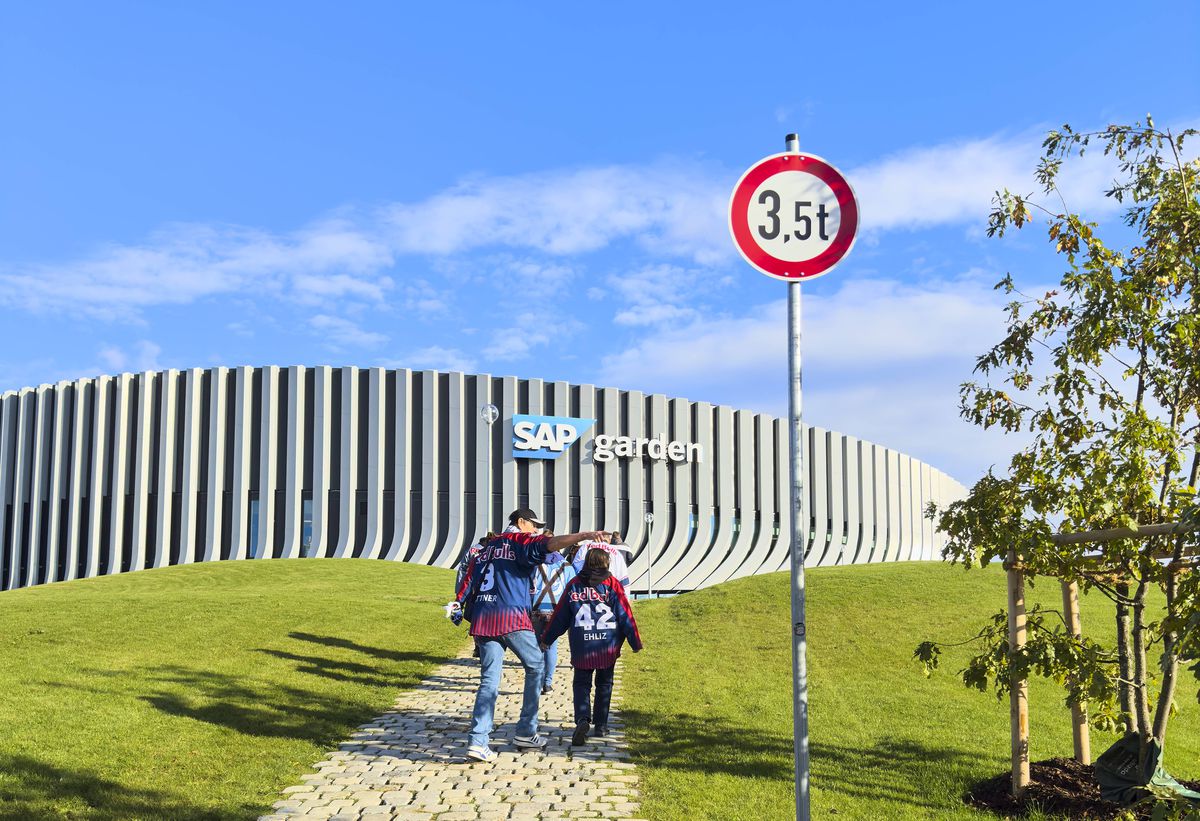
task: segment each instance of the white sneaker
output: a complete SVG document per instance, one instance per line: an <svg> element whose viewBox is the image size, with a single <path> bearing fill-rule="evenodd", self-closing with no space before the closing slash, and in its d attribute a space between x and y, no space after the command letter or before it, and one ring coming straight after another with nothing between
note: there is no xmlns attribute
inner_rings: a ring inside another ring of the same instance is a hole
<svg viewBox="0 0 1200 821"><path fill-rule="evenodd" d="M539 734L535 734L532 736L515 736L513 740L514 745L522 749L540 749L546 747L548 742L547 738Z"/></svg>
<svg viewBox="0 0 1200 821"><path fill-rule="evenodd" d="M465 756L469 759L485 763L492 763L497 757L497 753L486 746L470 745Z"/></svg>

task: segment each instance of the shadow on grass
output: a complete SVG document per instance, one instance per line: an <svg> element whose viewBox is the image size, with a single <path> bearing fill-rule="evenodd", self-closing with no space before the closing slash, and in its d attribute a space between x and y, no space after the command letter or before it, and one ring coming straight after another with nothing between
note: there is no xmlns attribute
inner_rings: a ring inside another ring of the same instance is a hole
<svg viewBox="0 0 1200 821"><path fill-rule="evenodd" d="M822 743L811 744L813 776L831 791L872 803L886 801L924 808L945 808L947 798L957 803L969 784L994 771L993 762L985 755L965 749L925 744L911 739L895 740L888 739L864 748ZM788 777L793 777L790 767Z"/></svg>
<svg viewBox="0 0 1200 821"><path fill-rule="evenodd" d="M334 680L375 687L388 687L397 684L397 678L383 673L378 667L353 662L336 660L318 656L306 656L278 650L260 648L255 651L283 660L298 662L297 672L314 675Z"/></svg>
<svg viewBox="0 0 1200 821"><path fill-rule="evenodd" d="M893 802L916 807L944 807L946 795L993 771L992 761L974 751L940 745L927 745L911 739L888 739L862 747L816 742L809 744L813 778L826 791L868 802ZM789 734L771 733L718 718L689 715L657 715L626 707L620 710L631 738L632 749L638 765L688 772L727 775L750 779L773 779L790 786L794 781L794 757L792 739Z"/></svg>
<svg viewBox="0 0 1200 821"><path fill-rule="evenodd" d="M165 713L232 729L250 736L287 738L309 741L327 749L343 739L348 731L380 713L379 692L422 686L437 690L461 686L461 682L420 674L434 665L454 659L418 652L387 651L332 637L293 633L294 638L361 652L380 661L372 664L260 647L256 652L296 664L296 672L371 690L337 687L332 691L303 686L265 681L261 677L167 664L136 674L129 671L78 670L89 678L114 682L101 686L56 682L47 686L118 697L134 697ZM137 675L141 682L130 682L130 675Z"/></svg>
<svg viewBox="0 0 1200 821"><path fill-rule="evenodd" d="M411 661L444 661L449 660L441 657L434 658L424 653L392 650L364 645L339 637L318 635L293 631L288 634L289 638L316 644L359 652L372 657L384 660L400 662Z"/></svg>
<svg viewBox="0 0 1200 821"><path fill-rule="evenodd" d="M247 736L307 741L322 749L337 749L357 728L380 714L381 704L394 691L422 684L424 671L447 658L423 653L386 651L327 637L314 637L331 646L365 653L366 662L328 658L319 653L299 654L280 649L261 649L256 651L295 665L295 672L279 669L271 676L252 666L253 673L196 668L189 665L166 665L121 670L75 669L75 681L53 682L46 685L108 700L140 702L165 714L228 729ZM266 808L253 805L227 804L219 809L190 806L184 797L166 790L142 790L122 783L119 774L111 774L116 780L103 779L82 767L63 769L31 758L0 757L0 819L81 817L103 819L158 818L183 819L251 818ZM195 732L179 725L180 734ZM309 675L334 682L323 684Z"/></svg>
<svg viewBox="0 0 1200 821"><path fill-rule="evenodd" d="M343 738L348 727L353 727L374 716L380 707L370 700L280 684L266 683L218 672L178 667L158 668L151 680L162 685L158 692L142 696L142 700L164 712L229 728L250 736L268 736L306 740L327 748ZM302 666L299 670L355 683L398 688L416 685L422 679L413 672L387 674L372 667L372 676L349 676L328 673L317 667L306 671ZM333 666L337 662L322 660Z"/></svg>
<svg viewBox="0 0 1200 821"><path fill-rule="evenodd" d="M254 804L245 804L236 809L203 808L186 802L176 795L164 790L133 788L78 768L66 769L26 756L0 755L0 818L29 820L73 818L85 817L99 821L124 821L132 818L194 821L254 817L262 808Z"/></svg>

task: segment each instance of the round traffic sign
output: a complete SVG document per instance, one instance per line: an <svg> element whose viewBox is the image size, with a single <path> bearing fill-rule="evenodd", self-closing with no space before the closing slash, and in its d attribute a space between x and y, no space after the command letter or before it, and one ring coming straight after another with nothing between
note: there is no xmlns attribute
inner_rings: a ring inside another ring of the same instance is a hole
<svg viewBox="0 0 1200 821"><path fill-rule="evenodd" d="M734 188L730 202L730 230L735 245L744 258L757 270L774 278L790 281L813 279L830 271L849 251L855 240L858 224L858 204L851 185L838 170L821 158L808 154L784 153L764 158L746 172Z"/></svg>

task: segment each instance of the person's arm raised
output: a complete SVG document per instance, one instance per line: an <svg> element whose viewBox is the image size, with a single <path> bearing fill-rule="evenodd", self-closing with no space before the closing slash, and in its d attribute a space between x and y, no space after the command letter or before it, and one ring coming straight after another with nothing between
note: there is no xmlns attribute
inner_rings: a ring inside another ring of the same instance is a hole
<svg viewBox="0 0 1200 821"><path fill-rule="evenodd" d="M588 531L572 534L567 534L550 537L546 545L547 553L561 551L583 541L598 541L605 533L602 531Z"/></svg>

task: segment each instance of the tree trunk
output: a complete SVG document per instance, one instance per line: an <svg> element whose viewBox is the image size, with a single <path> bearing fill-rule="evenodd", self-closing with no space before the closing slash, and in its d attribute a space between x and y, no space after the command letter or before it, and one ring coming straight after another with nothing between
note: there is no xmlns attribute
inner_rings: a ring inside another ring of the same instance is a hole
<svg viewBox="0 0 1200 821"><path fill-rule="evenodd" d="M1116 609L1117 643L1120 675L1119 694L1120 706L1125 719L1127 732L1141 732L1131 683L1134 679L1130 636L1131 630L1129 606L1122 601L1129 598L1129 584L1120 581L1116 586L1116 592L1122 600L1117 602Z"/></svg>
<svg viewBox="0 0 1200 821"><path fill-rule="evenodd" d="M1146 627L1144 619L1146 589L1147 583L1142 579L1137 587L1132 608L1132 643L1135 685L1133 695L1138 718L1140 741L1140 751L1139 760L1144 763L1152 727L1150 718L1146 642Z"/></svg>
<svg viewBox="0 0 1200 821"><path fill-rule="evenodd" d="M1163 656L1162 660L1163 680L1156 706L1153 734L1161 749L1165 748L1165 736L1178 676L1179 661L1177 649L1178 635L1175 630L1165 630L1163 637ZM1168 576L1165 585L1166 609L1168 617L1175 615L1178 578L1178 567L1183 555L1185 537L1181 534L1175 538L1171 564L1167 569ZM1200 469L1200 450L1194 453L1189 476L1189 485L1195 486Z"/></svg>
<svg viewBox="0 0 1200 821"><path fill-rule="evenodd" d="M1162 750L1165 745L1165 736L1177 680L1179 663L1177 648L1177 633L1173 630L1165 630L1163 637L1163 655L1161 664L1163 672L1162 684L1157 700L1153 730L1153 735ZM1182 553L1182 537L1177 542L1172 564L1167 568L1168 576L1165 587L1167 616L1175 615L1177 592L1177 564Z"/></svg>
<svg viewBox="0 0 1200 821"><path fill-rule="evenodd" d="M1162 750L1165 743L1165 735L1176 684L1179 662L1176 650L1176 634L1172 631L1165 631L1163 638L1163 655L1162 659L1163 679L1156 706L1153 730L1153 736ZM1175 599L1175 571L1171 568L1167 588L1167 614L1173 614Z"/></svg>

